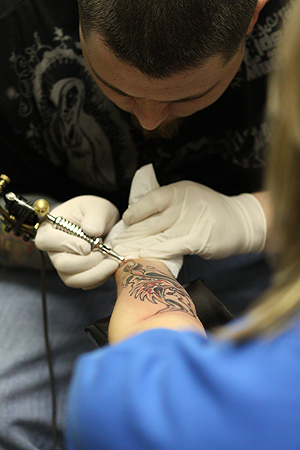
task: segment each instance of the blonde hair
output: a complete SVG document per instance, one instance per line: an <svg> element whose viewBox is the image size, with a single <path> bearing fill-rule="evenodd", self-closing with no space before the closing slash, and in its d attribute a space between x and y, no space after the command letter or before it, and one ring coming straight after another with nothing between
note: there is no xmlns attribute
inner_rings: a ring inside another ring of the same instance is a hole
<svg viewBox="0 0 300 450"><path fill-rule="evenodd" d="M285 26L283 37L278 50L276 69L269 82L267 109L267 115L272 127L272 138L265 180L266 187L270 193L273 216L273 223L270 252L275 263L276 272L271 286L258 302L245 316L242 322L220 331L219 335L224 338L232 339L237 342L243 342L254 337L271 336L281 331L290 324L292 320L298 318L300 313L300 0L297 0L291 7L290 19Z"/></svg>

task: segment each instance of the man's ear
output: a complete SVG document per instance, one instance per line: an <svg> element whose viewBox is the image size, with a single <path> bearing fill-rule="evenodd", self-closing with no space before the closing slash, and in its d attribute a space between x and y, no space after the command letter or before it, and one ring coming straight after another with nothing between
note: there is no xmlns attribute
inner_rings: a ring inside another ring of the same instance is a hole
<svg viewBox="0 0 300 450"><path fill-rule="evenodd" d="M255 10L253 14L252 18L247 31L247 34L249 34L252 30L254 26L257 21L259 15L261 11L265 5L269 0L258 0L256 6Z"/></svg>

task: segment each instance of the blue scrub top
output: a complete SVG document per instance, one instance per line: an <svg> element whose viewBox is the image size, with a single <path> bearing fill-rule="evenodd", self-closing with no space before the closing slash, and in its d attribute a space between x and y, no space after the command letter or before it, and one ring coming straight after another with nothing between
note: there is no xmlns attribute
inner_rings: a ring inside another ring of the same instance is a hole
<svg viewBox="0 0 300 450"><path fill-rule="evenodd" d="M270 340L258 340L238 346L231 343L220 343L193 332L185 332L163 329L150 330L118 344L94 351L81 357L77 364L68 399L66 437L68 450L259 450L300 450L300 323L298 322L287 331Z"/></svg>

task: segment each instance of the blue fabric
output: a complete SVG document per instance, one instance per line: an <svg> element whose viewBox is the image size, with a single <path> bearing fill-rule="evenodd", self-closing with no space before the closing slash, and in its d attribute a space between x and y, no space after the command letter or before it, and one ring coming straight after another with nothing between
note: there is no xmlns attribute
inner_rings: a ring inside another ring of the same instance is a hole
<svg viewBox="0 0 300 450"><path fill-rule="evenodd" d="M231 450L295 450L300 448L300 322L272 340L256 341L238 347L231 344L220 344L195 333L160 329L148 331L119 344L82 356L77 364L69 396L67 423L67 437L69 450Z"/></svg>

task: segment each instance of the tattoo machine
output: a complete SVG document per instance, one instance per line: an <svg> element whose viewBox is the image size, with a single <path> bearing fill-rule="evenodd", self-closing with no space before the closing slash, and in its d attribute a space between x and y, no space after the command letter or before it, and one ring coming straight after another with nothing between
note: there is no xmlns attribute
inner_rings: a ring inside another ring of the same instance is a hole
<svg viewBox="0 0 300 450"><path fill-rule="evenodd" d="M103 243L102 237L96 237L88 236L79 226L60 216L55 217L49 213L49 205L47 201L43 199L37 200L33 203L27 200L23 197L12 192L6 192L7 185L10 181L9 177L2 174L0 177L0 198L4 198L5 207L0 206L1 220L5 226L5 232L13 230L16 236L22 236L25 241L27 241L34 238L40 225L44 221L48 221L55 228L71 235L76 236L88 242L91 246L91 251L99 251L108 256L123 262L125 258L117 253L109 246Z"/></svg>

